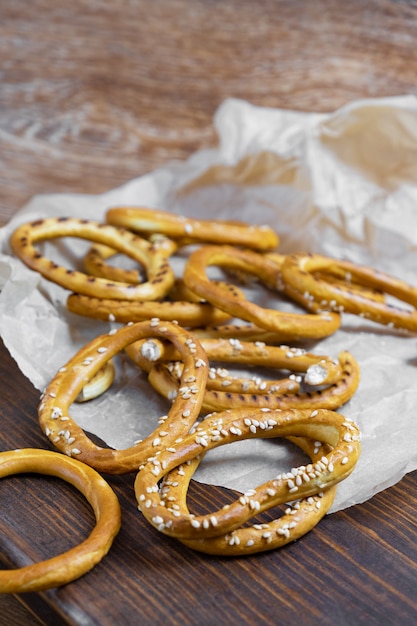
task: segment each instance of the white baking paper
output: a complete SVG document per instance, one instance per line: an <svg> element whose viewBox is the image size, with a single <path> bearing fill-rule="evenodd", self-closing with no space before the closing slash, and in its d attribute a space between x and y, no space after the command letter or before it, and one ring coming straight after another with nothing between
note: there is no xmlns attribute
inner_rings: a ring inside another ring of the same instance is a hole
<svg viewBox="0 0 417 626"><path fill-rule="evenodd" d="M110 328L107 323L81 318L65 311L67 292L32 272L11 255L8 240L13 229L22 222L49 216L71 216L102 220L109 206L141 205L195 217L237 219L271 226L281 235L280 252L305 250L372 265L417 286L417 99L413 96L356 101L328 115L257 107L241 100L227 99L214 115L219 144L215 149L198 151L184 162L174 162L101 195L49 194L34 197L0 232L0 322L2 339L24 374L41 391L62 365L88 340ZM417 467L417 336L407 335L346 315L340 332L308 348L312 351L336 357L340 350L349 349L361 365L360 389L341 412L358 423L362 432L362 455L352 475L339 486L332 512L359 503L392 484ZM123 448L152 431L158 417L167 411L166 402L151 391L145 378L126 358L120 358L116 383L103 397L83 405L74 405L72 413L81 426L115 447ZM244 491L305 460L297 451L276 441L240 442L208 453L196 478ZM86 249L87 243L72 239L48 244L44 253L67 265L77 265ZM280 307L280 301L264 301L264 305Z"/></svg>

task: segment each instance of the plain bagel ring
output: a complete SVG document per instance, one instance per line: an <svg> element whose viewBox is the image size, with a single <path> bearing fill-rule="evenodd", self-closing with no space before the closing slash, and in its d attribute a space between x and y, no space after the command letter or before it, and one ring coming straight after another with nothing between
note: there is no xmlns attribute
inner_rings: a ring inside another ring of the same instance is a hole
<svg viewBox="0 0 417 626"><path fill-rule="evenodd" d="M140 510L151 524L162 533L180 539L202 539L219 536L234 531L258 513L292 500L313 496L337 484L354 470L360 451L360 433L356 424L340 414L326 410L258 410L238 409L234 411L224 411L208 417L196 426L191 433L173 446L165 449L159 455L142 466L135 479L135 493ZM174 506L167 506L161 495L159 484L169 472L216 447L244 439L259 438L294 437L308 438L331 446L331 451L323 454L318 462L311 465L294 468L288 473L281 474L252 490L250 496L237 499L225 508L205 515L183 514Z"/></svg>
<svg viewBox="0 0 417 626"><path fill-rule="evenodd" d="M76 460L52 451L37 449L20 449L0 453L0 478L26 472L55 476L71 484L84 495L94 511L96 519L96 525L86 540L64 553L43 561L17 569L0 570L0 593L21 593L36 592L64 585L80 577L94 567L106 555L119 531L121 523L121 514L118 499L109 485L95 470Z"/></svg>
<svg viewBox="0 0 417 626"><path fill-rule="evenodd" d="M18 227L12 234L10 241L13 251L26 265L46 278L71 291L97 297L130 300L157 300L165 296L174 283L175 277L167 259L169 255L163 248L153 247L151 243L127 230L93 221L71 218L49 218L26 223ZM104 244L136 260L147 268L147 281L137 285L129 283L111 281L60 266L43 256L34 246L36 242L65 236L76 237Z"/></svg>
<svg viewBox="0 0 417 626"><path fill-rule="evenodd" d="M262 250L272 250L278 246L279 238L273 229L265 225L251 225L244 222L219 220L203 220L191 218L165 211L139 207L119 207L109 209L106 214L107 223L125 228L144 235L155 233L163 234L175 240L179 240L181 244L202 242L227 244Z"/></svg>
<svg viewBox="0 0 417 626"><path fill-rule="evenodd" d="M94 339L78 351L65 366L60 369L44 391L38 410L39 423L43 431L54 446L67 455L73 456L100 471L111 474L121 474L134 471L149 458L189 431L199 415L207 377L207 361L205 353L201 347L188 332L176 324L153 319L148 322L142 322L125 326ZM105 364L130 343L138 340L144 337L162 337L168 341L172 341L181 354L184 366L182 385L193 385L193 393L187 396L179 394L169 410L168 414L159 420L157 428L143 440L126 449L118 450L99 446L95 444L70 416L69 409L88 380L92 379Z"/></svg>
<svg viewBox="0 0 417 626"><path fill-rule="evenodd" d="M276 282L279 271L276 264L258 253L250 250L242 250L228 246L213 246L205 245L192 252L185 265L183 276L185 284L198 295L237 318L254 323L261 328L278 333L284 342L302 339L327 337L336 331L340 325L340 317L337 313L328 312L315 315L282 312L274 309L267 309L247 300L233 295L227 296L207 277L206 268L214 265L230 268L235 268L254 274L266 285L271 286Z"/></svg>
<svg viewBox="0 0 417 626"><path fill-rule="evenodd" d="M281 269L286 292L306 308L311 311L333 311L351 313L378 323L415 332L417 331L417 288L394 277L370 267L362 265L357 265L351 262L338 260L316 254L304 254L300 253L287 256ZM350 290L350 281L354 281L368 288L382 292L410 305L412 308L399 307L386 301L367 297L354 288ZM345 276L345 285L330 283L312 274L318 272L334 273L339 277L341 270Z"/></svg>

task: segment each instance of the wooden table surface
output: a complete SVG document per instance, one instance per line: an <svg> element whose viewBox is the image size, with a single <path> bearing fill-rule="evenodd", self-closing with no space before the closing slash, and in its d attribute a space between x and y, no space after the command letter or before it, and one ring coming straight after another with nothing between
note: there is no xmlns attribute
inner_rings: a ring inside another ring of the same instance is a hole
<svg viewBox="0 0 417 626"><path fill-rule="evenodd" d="M46 0L0 0L0 59L0 223L4 223L34 194L56 192L100 193L175 159L183 159L201 147L216 145L211 119L220 102L232 95L259 105L310 111L330 111L356 98L398 95L417 92L417 6L415 2L380 0L320 0L316 2L281 0L130 0L74 0L69 4ZM0 624L30 624L36 615L43 623L86 625L180 624L189 625L234 624L408 625L417 622L417 525L417 472L410 473L398 484L361 505L326 517L310 534L284 549L247 558L229 559L199 555L154 532L137 512L130 476L109 479L120 499L124 524L109 555L89 574L62 589L19 597L19 612L10 596L0 598ZM19 566L28 559L38 560L67 549L88 533L94 519L85 501L60 481L32 477L2 480L0 559L9 566ZM38 395L2 346L0 364L0 449L48 446L35 419ZM225 501L226 492L214 486L209 492L214 505ZM193 484L192 503L199 503L203 487Z"/></svg>

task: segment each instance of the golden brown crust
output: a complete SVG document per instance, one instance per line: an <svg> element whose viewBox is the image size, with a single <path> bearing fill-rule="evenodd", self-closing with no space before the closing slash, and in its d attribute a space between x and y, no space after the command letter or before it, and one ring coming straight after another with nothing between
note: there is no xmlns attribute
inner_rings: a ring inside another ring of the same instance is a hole
<svg viewBox="0 0 417 626"><path fill-rule="evenodd" d="M79 315L107 321L112 321L124 323L148 320L153 317L157 317L162 320L175 321L184 327L190 328L213 325L220 325L230 320L230 314L204 301L187 289L181 279L176 279L173 287L169 292L166 299L159 301L128 301L103 298L96 298L78 294L71 294L67 299L67 306L68 310ZM242 293L239 289L226 283L217 281L218 287L226 292L232 292L238 295Z"/></svg>
<svg viewBox="0 0 417 626"><path fill-rule="evenodd" d="M37 449L19 449L0 453L0 478L15 474L28 472L56 476L71 484L83 494L94 510L97 523L88 538L75 547L66 552L47 560L17 569L0 571L0 593L20 593L37 592L66 584L78 578L94 567L108 552L121 526L121 515L119 503L112 489L96 471L81 462L56 452Z"/></svg>
<svg viewBox="0 0 417 626"><path fill-rule="evenodd" d="M394 277L370 267L315 254L298 253L287 256L281 268L285 291L308 310L316 312L323 311L334 311L351 313L378 323L417 332L417 288ZM392 304L384 298L368 295L367 290L372 290L389 295L411 307L403 307ZM329 282L323 278L322 272L339 276L342 271L346 278L345 283ZM356 285L364 286L361 292ZM354 280L354 287L349 285Z"/></svg>
<svg viewBox="0 0 417 626"><path fill-rule="evenodd" d="M199 414L207 377L207 361L205 353L201 347L188 332L174 323L152 320L126 326L96 338L85 346L63 367L59 370L44 392L38 411L40 426L52 443L61 451L70 456L74 456L98 470L111 474L119 474L136 471L141 463L189 431ZM192 385L193 391L189 395L179 394L164 419L150 435L143 440L126 449L118 450L101 447L95 444L70 416L70 407L77 397L87 380L91 380L106 363L129 344L145 337L159 337L172 342L180 353L184 364L181 386Z"/></svg>
<svg viewBox="0 0 417 626"><path fill-rule="evenodd" d="M165 300L161 301L138 301L134 302L91 297L79 294L70 294L67 299L67 309L75 314L105 321L113 321L123 323L145 321L153 317L168 321L176 321L182 326L190 328L208 324L221 324L230 319L230 315L208 303Z"/></svg>
<svg viewBox="0 0 417 626"><path fill-rule="evenodd" d="M183 276L184 281L189 288L203 298L237 318L253 323L259 327L276 333L281 337L281 341L292 341L311 338L321 338L331 335L340 327L340 316L335 313L323 313L315 315L288 313L273 309L266 309L244 298L226 294L218 289L215 283L208 278L206 271L207 266L236 267L255 275L266 285L271 286L280 281L280 273L276 264L258 253L250 250L242 250L228 246L203 245L191 254L185 266Z"/></svg>
<svg viewBox="0 0 417 626"><path fill-rule="evenodd" d="M337 367L328 359L329 371L326 367L326 359L320 358L312 359L312 365L304 370L303 390L299 390L302 379L286 378L267 382L262 379L252 380L245 378L238 378L234 381L223 371L218 375L210 369L202 406L204 412L231 410L244 407L277 409L294 408L304 409L311 408L323 408L336 410L346 403L356 391L359 383L360 371L357 362L349 352L344 351L339 354ZM163 396L169 399L175 398L179 388L179 377L182 371L182 364L178 361L151 363L146 363L133 344L126 349L130 357L148 373L148 379L153 388ZM292 363L288 362L287 369L291 370Z"/></svg>
<svg viewBox="0 0 417 626"><path fill-rule="evenodd" d="M284 503L314 496L344 480L353 471L360 452L360 433L356 424L337 413L323 409L315 410L259 410L237 409L233 412L225 411L208 417L194 428L193 432L149 461L137 474L135 482L135 492L139 507L148 521L162 533L187 541L217 537L233 532L257 514ZM254 489L248 494L240 497L226 507L205 515L194 515L178 509L175 505L175 500L166 500L169 479L158 485L173 470L207 453L210 449L237 441L257 437L263 438L292 437L307 438L316 442L317 454L322 451L320 459L309 465L293 468L291 472L283 473ZM323 449L321 444L327 444L330 448Z"/></svg>
<svg viewBox="0 0 417 626"><path fill-rule="evenodd" d="M10 243L14 253L29 267L51 281L56 283L69 290L91 296L127 300L157 300L164 297L173 285L175 277L167 259L169 255L163 248L155 248L149 242L126 230L97 222L72 218L50 218L23 224L12 233ZM66 236L76 237L104 244L132 258L145 266L147 273L147 281L137 285L112 281L60 266L43 256L35 247L36 242Z"/></svg>
<svg viewBox="0 0 417 626"><path fill-rule="evenodd" d="M181 543L192 549L209 554L225 556L242 556L276 549L298 539L315 527L328 511L333 503L336 493L337 485L313 495L287 504L283 513L272 521L255 523L249 526L243 526L219 536L199 539L180 539ZM187 505L187 489L190 481L200 463L202 456L171 471L164 481L161 487L161 494L163 499L168 507L174 504L181 515L190 515ZM322 456L324 451L329 451L325 445L319 448L311 440L299 437L287 438L304 450L313 463L318 462ZM248 498L249 494L241 496Z"/></svg>
<svg viewBox="0 0 417 626"><path fill-rule="evenodd" d="M278 246L280 237L269 227L264 225L260 226L250 225L244 222L220 220L203 220L186 217L169 212L141 207L117 207L107 210L106 221L110 224L123 227L142 234L159 233L184 243L192 243L205 242L241 246L261 250L272 250Z"/></svg>
<svg viewBox="0 0 417 626"><path fill-rule="evenodd" d="M340 353L337 360L324 355L315 354L304 349L285 346L271 346L259 341L247 342L234 339L210 338L200 338L199 342L211 363L216 362L216 367L210 367L206 388L206 396L208 390L222 392L223 401L216 401L213 394L211 410L229 408L240 403L247 406L268 406L269 398L263 397L270 394L281 397L284 407L290 406L285 403L285 396L298 394L298 401L308 404L310 397L312 407L321 396L323 408L336 408L346 402L356 390L359 383L360 373L359 365L351 354L346 351ZM165 363L165 367L158 371L167 386L155 383L155 388L168 397L178 384L178 379L181 375L182 365L178 354L173 345L156 340L159 355L158 363L149 361L143 353L141 340L126 347L125 351L136 364L149 374L153 368L158 369L158 364ZM258 375L250 377L246 376L232 376L226 368L217 366L224 363L243 365L249 368L257 367L278 369L282 372L281 376L274 380L262 378ZM299 395L301 383L307 388L321 388L315 396L312 392ZM252 397L252 403L245 402Z"/></svg>

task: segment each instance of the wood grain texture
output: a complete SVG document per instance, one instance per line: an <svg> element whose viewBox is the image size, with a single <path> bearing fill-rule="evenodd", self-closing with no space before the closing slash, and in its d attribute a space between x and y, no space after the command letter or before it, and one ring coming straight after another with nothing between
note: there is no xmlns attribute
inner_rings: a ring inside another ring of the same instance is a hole
<svg viewBox="0 0 417 626"><path fill-rule="evenodd" d="M212 116L225 97L239 97L258 105L313 111L329 111L357 98L416 93L417 3L387 0L321 0L314 2L295 0L75 0L68 4L47 0L2 0L0 7L0 223L4 223L34 194L56 192L99 193L175 159L184 159L198 149L216 144ZM195 553L156 533L141 517L136 508L132 476L109 478L121 501L124 526L107 558L83 578L58 590L21 596L17 611L9 598L0 598L0 624L31 624L32 616L20 607L24 602L45 625L166 625L269 624L400 626L417 622L417 523L417 471L360 506L328 516L309 535L279 551L235 559L212 557ZM65 550L87 534L93 523L92 512L79 494L58 480L31 476L5 479L0 483L1 505L0 562L14 567ZM0 345L0 449L49 446L36 421L38 394L20 372L4 347ZM192 483L191 506L207 509L225 503L230 495L226 490Z"/></svg>
<svg viewBox="0 0 417 626"><path fill-rule="evenodd" d="M211 117L225 97L243 98L258 105L328 112L354 99L415 92L415 34L417 11L415 4L385 0L320 0L314 3L300 0L227 0L173 0L167 1L75 0L70 3L55 3L50 0L2 0L0 47L1 80L0 95L0 220L4 221L35 193L66 191L98 193L106 190L173 159L183 159L197 149L215 143Z"/></svg>

